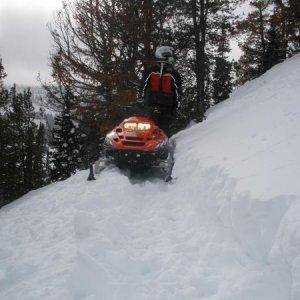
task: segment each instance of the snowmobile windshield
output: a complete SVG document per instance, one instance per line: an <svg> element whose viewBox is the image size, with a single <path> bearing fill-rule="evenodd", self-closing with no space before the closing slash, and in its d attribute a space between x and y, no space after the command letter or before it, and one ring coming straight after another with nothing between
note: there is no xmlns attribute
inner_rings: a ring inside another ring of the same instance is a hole
<svg viewBox="0 0 300 300"><path fill-rule="evenodd" d="M138 123L132 122L128 122L124 124L124 128L128 130L142 131L146 131L151 129L151 124L149 123Z"/></svg>

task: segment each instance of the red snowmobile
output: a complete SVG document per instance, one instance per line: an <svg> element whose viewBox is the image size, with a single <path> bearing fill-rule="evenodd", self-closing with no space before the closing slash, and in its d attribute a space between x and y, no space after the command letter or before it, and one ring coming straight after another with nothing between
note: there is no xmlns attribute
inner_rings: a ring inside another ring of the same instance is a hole
<svg viewBox="0 0 300 300"><path fill-rule="evenodd" d="M172 179L171 175L174 162L173 154L175 145L167 136L156 124L155 122L145 117L139 116L135 116L126 119L109 133L107 135L103 143L103 157L98 160L95 165L95 172L98 173L108 164L113 163L122 169L126 168L132 171L144 171L153 168L157 168L161 170L165 181L167 182Z"/></svg>

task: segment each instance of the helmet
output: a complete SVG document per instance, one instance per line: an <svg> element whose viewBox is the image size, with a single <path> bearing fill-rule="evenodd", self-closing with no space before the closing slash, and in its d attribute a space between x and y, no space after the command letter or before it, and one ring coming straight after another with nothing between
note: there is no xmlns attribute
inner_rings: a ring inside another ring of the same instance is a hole
<svg viewBox="0 0 300 300"><path fill-rule="evenodd" d="M173 54L174 48L173 48L169 46L161 46L156 49L155 55L157 59L165 60L171 63L174 61Z"/></svg>

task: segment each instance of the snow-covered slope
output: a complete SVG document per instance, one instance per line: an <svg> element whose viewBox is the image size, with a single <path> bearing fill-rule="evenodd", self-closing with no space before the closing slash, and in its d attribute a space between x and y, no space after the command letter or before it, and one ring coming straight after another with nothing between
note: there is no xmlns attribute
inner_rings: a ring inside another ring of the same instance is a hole
<svg viewBox="0 0 300 300"><path fill-rule="evenodd" d="M174 169L175 183L166 184L158 180L131 181L116 168L107 169L93 182L86 182L87 172L82 172L67 180L30 193L18 201L0 210L0 299L6 300L21 299L115 299L119 300L170 299L244 300L269 299L275 300L300 299L300 183L300 132L300 56L298 55L274 68L259 79L250 82L236 91L229 100L211 109L205 122L187 129L177 135L176 163Z"/></svg>

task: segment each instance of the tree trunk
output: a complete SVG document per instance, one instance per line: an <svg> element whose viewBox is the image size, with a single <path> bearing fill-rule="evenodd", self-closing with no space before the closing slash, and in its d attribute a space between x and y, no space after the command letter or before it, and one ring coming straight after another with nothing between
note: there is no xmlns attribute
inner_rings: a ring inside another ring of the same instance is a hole
<svg viewBox="0 0 300 300"><path fill-rule="evenodd" d="M144 39L145 57L146 61L150 61L152 58L152 53L151 49L153 30L153 0L144 0L143 3L143 8L145 20L145 26Z"/></svg>
<svg viewBox="0 0 300 300"><path fill-rule="evenodd" d="M196 60L195 64L196 82L197 86L196 87L196 95L197 97L195 105L196 118L199 122L203 120L204 111L205 93L205 36L206 28L204 12L204 0L200 0L200 12L198 8L197 0L192 0L193 20L193 28L195 40L195 44Z"/></svg>
<svg viewBox="0 0 300 300"><path fill-rule="evenodd" d="M267 70L267 63L265 55L266 53L265 33L264 30L265 27L263 13L263 8L261 4L259 7L259 31L261 47L261 61L262 73L266 72Z"/></svg>

